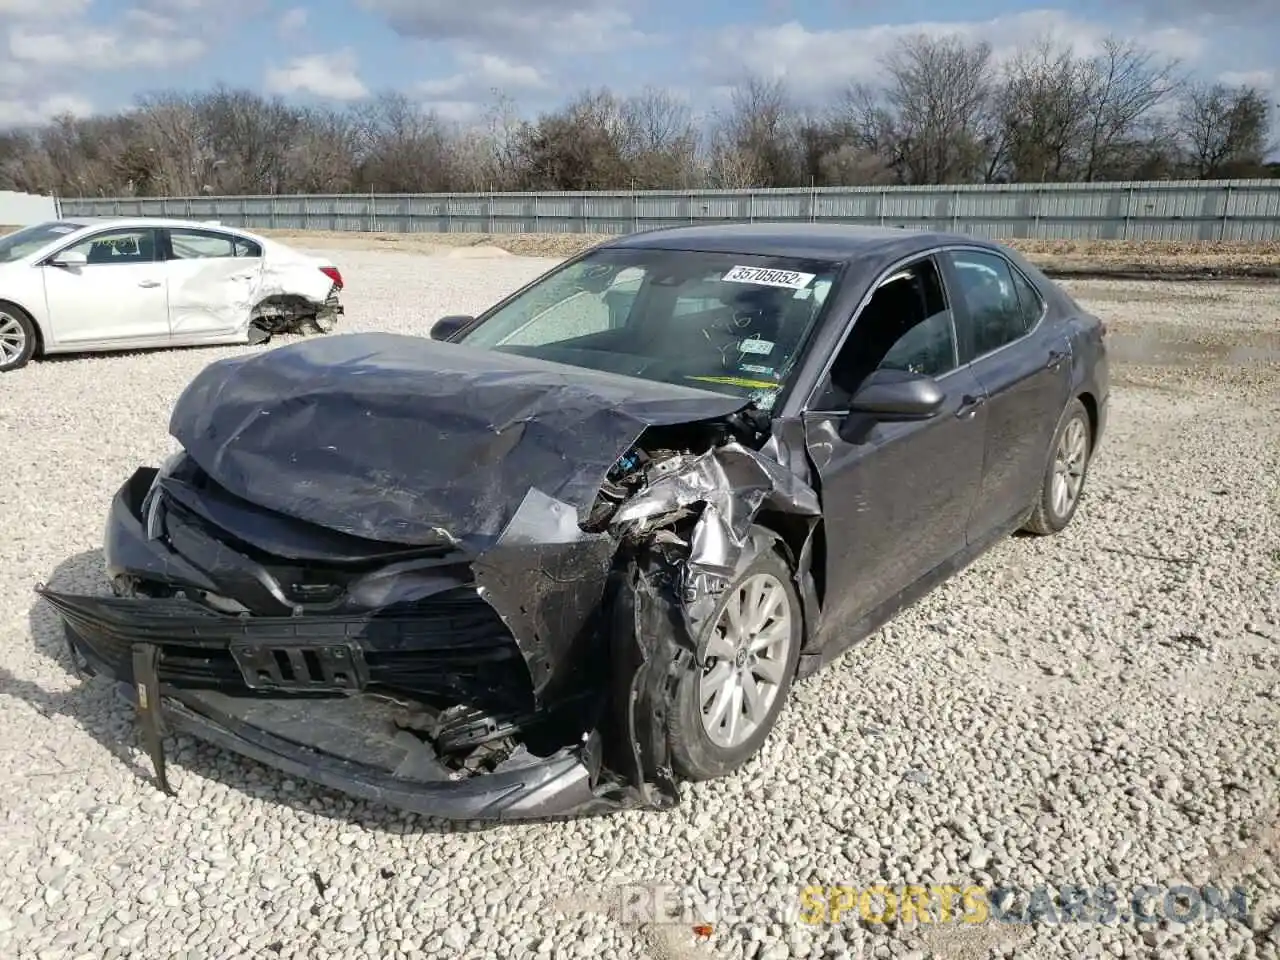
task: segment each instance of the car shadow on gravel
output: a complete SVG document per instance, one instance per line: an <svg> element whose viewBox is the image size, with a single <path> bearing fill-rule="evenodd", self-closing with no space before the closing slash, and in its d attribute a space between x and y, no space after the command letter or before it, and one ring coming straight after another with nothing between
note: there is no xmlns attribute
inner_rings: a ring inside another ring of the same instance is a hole
<svg viewBox="0 0 1280 960"><path fill-rule="evenodd" d="M507 822L441 820L358 799L301 780L250 759L182 734L165 736L165 747L176 792L183 793L183 773L216 782L254 800L281 805L311 817L320 816L353 824L367 831L403 833L473 833L506 826L533 825L585 819L581 816L545 818ZM138 778L139 790L157 790L150 764L137 758L145 754L134 718L134 708L118 694L115 684L101 677L84 680L62 692L49 691L0 667L0 693L26 701L45 717L63 716L73 720ZM56 566L44 584L54 591L107 594L102 550L96 549L71 556ZM58 615L44 600L34 596L28 615L30 633L35 649L74 676L75 670Z"/></svg>
<svg viewBox="0 0 1280 960"><path fill-rule="evenodd" d="M95 740L136 775L145 778L149 772L131 755L130 746L133 742L131 707L117 696L111 684L102 681L75 684L63 691L50 691L31 681L17 677L0 666L0 695L7 695L26 701L45 717L61 715L75 721ZM28 613L29 632L37 652L54 661L70 675L74 677L74 667L57 613L46 603L35 596ZM56 589L87 592L95 582L101 580L103 563L101 550L93 550L73 556L56 567L47 584Z"/></svg>

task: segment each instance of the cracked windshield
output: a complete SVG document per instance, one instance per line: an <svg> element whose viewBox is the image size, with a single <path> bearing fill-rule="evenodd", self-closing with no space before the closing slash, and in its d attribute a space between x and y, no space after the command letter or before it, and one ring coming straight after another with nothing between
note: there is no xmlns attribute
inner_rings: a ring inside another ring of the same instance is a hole
<svg viewBox="0 0 1280 960"><path fill-rule="evenodd" d="M752 398L762 409L770 409L831 289L838 265L825 261L650 250L600 251L568 266L542 281L502 308L464 338L466 344L588 368Z"/></svg>

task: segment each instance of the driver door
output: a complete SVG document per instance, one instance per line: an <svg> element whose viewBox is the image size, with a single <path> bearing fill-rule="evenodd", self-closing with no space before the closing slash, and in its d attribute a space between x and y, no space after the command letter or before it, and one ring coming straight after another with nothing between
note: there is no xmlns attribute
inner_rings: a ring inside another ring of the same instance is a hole
<svg viewBox="0 0 1280 960"><path fill-rule="evenodd" d="M826 526L828 607L824 622L839 629L865 617L965 550L967 523L982 477L985 422L982 388L968 367L961 365L954 321L936 262L930 256L913 262L886 279L857 317L803 417L808 451L820 477ZM946 397L942 409L927 420L894 422L848 413L851 396L876 370L905 370L935 377Z"/></svg>
<svg viewBox="0 0 1280 960"><path fill-rule="evenodd" d="M88 260L84 265L56 266L47 261L41 266L49 321L57 344L92 344L116 341L139 346L166 345L170 339L167 282L164 263L158 260L155 229L132 227L102 231L57 252L82 252Z"/></svg>

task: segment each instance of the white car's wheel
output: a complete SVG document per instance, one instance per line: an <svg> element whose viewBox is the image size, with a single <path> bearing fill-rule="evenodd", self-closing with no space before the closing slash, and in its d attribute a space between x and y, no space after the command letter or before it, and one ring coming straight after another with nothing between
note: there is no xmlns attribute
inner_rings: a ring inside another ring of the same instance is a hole
<svg viewBox="0 0 1280 960"><path fill-rule="evenodd" d="M26 365L34 354L37 342L37 334L33 321L26 313L12 304L0 303L0 372L15 370Z"/></svg>

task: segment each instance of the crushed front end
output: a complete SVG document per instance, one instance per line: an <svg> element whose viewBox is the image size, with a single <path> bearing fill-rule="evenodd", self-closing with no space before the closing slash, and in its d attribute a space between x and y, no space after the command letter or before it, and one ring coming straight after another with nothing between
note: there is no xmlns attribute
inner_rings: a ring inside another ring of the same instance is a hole
<svg viewBox="0 0 1280 960"><path fill-rule="evenodd" d="M139 469L113 497L103 546L113 596L80 596L39 588L63 619L73 660L83 671L116 679L135 705L160 786L168 790L162 734L181 730L330 788L417 812L455 819L512 819L671 806L678 798L663 726L674 675L704 664L704 621L729 583L769 542L756 520L767 518L787 547L810 616L809 540L820 512L818 499L765 415L732 397L605 375L572 375L541 362L387 334L315 339L210 365L181 395L169 429L184 449L159 469Z"/></svg>
<svg viewBox="0 0 1280 960"><path fill-rule="evenodd" d="M612 734L604 680L591 671L607 664L603 657L559 678L558 689L535 697L529 668L504 621L476 588L469 559L453 545L408 550L311 529L313 558L284 560L210 522L209 515L251 527L265 545L305 555L304 526L261 512L219 490L189 459L181 458L173 470L139 469L112 501L104 550L114 597L76 596L40 589L61 616L73 660L84 673L116 679L138 711L161 788L168 790L160 736L166 729L187 732L303 778L371 800L446 818L537 817L664 803L624 783L603 766L605 737ZM198 484L204 516L183 505L172 490L191 500Z"/></svg>

